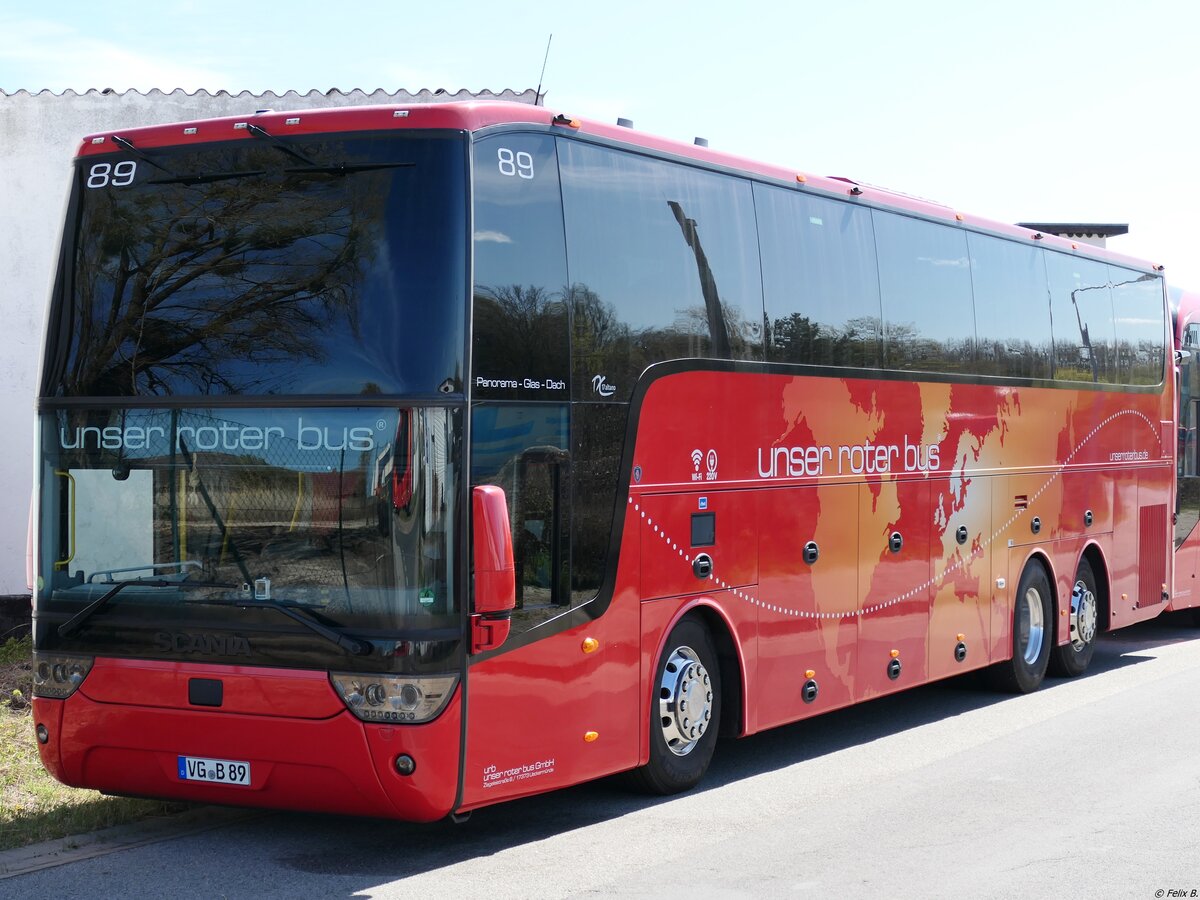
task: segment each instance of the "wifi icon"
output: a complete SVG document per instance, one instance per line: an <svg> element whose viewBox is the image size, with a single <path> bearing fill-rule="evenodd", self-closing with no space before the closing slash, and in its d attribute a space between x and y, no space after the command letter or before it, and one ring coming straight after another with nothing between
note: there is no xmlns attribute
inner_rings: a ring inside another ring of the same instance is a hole
<svg viewBox="0 0 1200 900"><path fill-rule="evenodd" d="M696 472L699 472L701 464L704 458L703 451L696 449L692 451L691 458Z"/></svg>

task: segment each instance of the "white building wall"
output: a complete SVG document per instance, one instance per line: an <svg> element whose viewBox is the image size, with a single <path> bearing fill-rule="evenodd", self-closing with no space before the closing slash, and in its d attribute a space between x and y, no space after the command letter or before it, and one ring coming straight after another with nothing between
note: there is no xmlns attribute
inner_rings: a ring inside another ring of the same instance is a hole
<svg viewBox="0 0 1200 900"><path fill-rule="evenodd" d="M534 103L535 91L470 94L438 92L340 91L274 94L186 92L91 91L84 93L0 93L0 436L0 596L28 593L25 581L26 534L33 476L34 406L41 340L69 183L71 161L83 135L167 122L253 113L256 109L299 110L337 106L441 102L479 98Z"/></svg>

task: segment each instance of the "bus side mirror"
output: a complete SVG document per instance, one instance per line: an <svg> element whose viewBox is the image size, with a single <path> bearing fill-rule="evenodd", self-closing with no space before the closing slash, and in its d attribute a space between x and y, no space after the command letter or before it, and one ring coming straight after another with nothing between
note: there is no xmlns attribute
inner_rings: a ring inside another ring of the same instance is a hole
<svg viewBox="0 0 1200 900"><path fill-rule="evenodd" d="M499 647L509 635L512 612L516 604L515 572L512 537L505 492L497 486L482 485L474 488L472 496L474 561L474 608L471 618L472 652L477 653Z"/></svg>

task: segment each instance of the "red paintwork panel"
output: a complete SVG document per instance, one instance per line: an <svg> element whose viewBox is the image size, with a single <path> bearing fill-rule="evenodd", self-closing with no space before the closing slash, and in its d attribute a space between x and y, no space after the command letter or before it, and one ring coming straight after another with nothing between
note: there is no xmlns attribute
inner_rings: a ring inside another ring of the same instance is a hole
<svg viewBox="0 0 1200 900"><path fill-rule="evenodd" d="M1129 394L707 372L687 372L660 378L645 393L634 460L642 479L630 486L630 505L648 515L629 518L641 531L643 598L680 592L693 576L686 556L654 551L688 533L688 519L703 496L711 507L750 496L758 501L749 529L738 528L737 560L714 554L713 592L705 596L739 631L747 672L746 730L751 731L1004 659L1011 654L1012 593L1027 560L1037 554L1049 565L1057 593L1057 641L1067 640L1066 615L1077 559L1091 542L1114 572L1113 621L1118 626L1156 613L1137 609L1139 509L1166 501L1173 473L1160 425L1171 394ZM662 632L643 621L643 678L648 679ZM696 484L696 449L719 460L715 479ZM717 398L721 416L698 417L688 398ZM821 688L816 702L805 705L799 691L809 670ZM669 623L688 600L649 604ZM808 542L819 545L819 560L808 566L801 556ZM887 676L893 655L902 663L899 679ZM1164 559L1151 574L1165 578L1170 562ZM902 537L899 551L889 547L893 532ZM746 561L756 555L757 584ZM967 657L954 658L960 639Z"/></svg>
<svg viewBox="0 0 1200 900"><path fill-rule="evenodd" d="M930 493L928 480L880 481L877 492L867 489L860 490L859 542L860 586L858 607L858 680L857 699L865 699L924 682L926 675L926 643L928 634L931 593L929 546ZM893 659L900 663L900 674L894 679L888 674ZM892 535L900 536L899 550L892 551Z"/></svg>
<svg viewBox="0 0 1200 900"><path fill-rule="evenodd" d="M762 597L776 598L776 602L758 607L757 677L752 703L754 731L854 702L859 658L858 633L858 556L859 524L858 485L774 489L764 494L761 501L759 547ZM813 671L819 692L815 701L805 704L802 694L806 671ZM811 564L804 562L804 548L810 541L818 545L818 560Z"/></svg>
<svg viewBox="0 0 1200 900"><path fill-rule="evenodd" d="M637 641L639 610L635 597L626 595L604 618L472 665L469 675L468 704L469 712L462 810L580 782L632 767L637 763L638 731L634 712L638 703ZM584 641L590 637L600 645L591 653L585 651Z"/></svg>
<svg viewBox="0 0 1200 900"><path fill-rule="evenodd" d="M69 784L62 763L61 748L62 718L64 703L60 701L50 700L34 697L32 703L34 728L40 724L45 725L49 731L50 739L47 744L38 743L39 754L43 765L56 779L65 784Z"/></svg>
<svg viewBox="0 0 1200 900"><path fill-rule="evenodd" d="M224 687L220 712L308 719L328 718L345 711L345 706L333 689L326 673L297 670L176 663L160 661L99 658L79 692L99 703L186 709L195 709L188 700L189 682L192 678L219 679Z"/></svg>
<svg viewBox="0 0 1200 900"><path fill-rule="evenodd" d="M991 655L991 604L993 577L993 547L989 541L993 507L988 476L975 476L968 479L931 479L930 559L933 593L928 643L928 676L930 680L953 675L1000 657ZM960 503L962 492L973 489L976 493L973 503ZM961 661L955 654L961 641L967 655ZM964 540L958 540L961 528Z"/></svg>
<svg viewBox="0 0 1200 900"><path fill-rule="evenodd" d="M1200 607L1200 580L1197 576L1200 572L1200 528L1194 528L1175 553L1175 566L1173 595L1169 609L1175 611Z"/></svg>
<svg viewBox="0 0 1200 900"><path fill-rule="evenodd" d="M66 784L112 792L208 803L316 811L428 821L443 817L452 810L457 770L461 705L457 695L439 718L425 725L400 727L364 724L345 711L332 718L317 720L207 711L98 703L79 691L65 701L35 700L35 718L51 727L51 742L40 750L47 769ZM241 786L198 783L179 780L177 758L181 755L250 762L251 785ZM391 761L403 751L418 761L415 773L404 779L394 773Z"/></svg>
<svg viewBox="0 0 1200 900"><path fill-rule="evenodd" d="M646 497L637 512L641 526L643 564L640 573L640 595L643 600L713 591L712 579L698 577L691 566L698 555L707 554L727 585L737 587L755 584L758 580L758 558L756 547L758 529L757 494L746 491L725 491L708 494L702 491L697 494L674 494ZM715 543L697 546L690 544L693 515L711 516L714 525Z"/></svg>

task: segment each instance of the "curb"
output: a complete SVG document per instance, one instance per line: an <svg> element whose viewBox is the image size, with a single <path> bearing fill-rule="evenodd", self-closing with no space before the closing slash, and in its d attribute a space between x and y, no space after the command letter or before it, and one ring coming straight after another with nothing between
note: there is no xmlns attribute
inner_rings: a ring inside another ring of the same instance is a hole
<svg viewBox="0 0 1200 900"><path fill-rule="evenodd" d="M174 815L154 817L105 829L94 833L62 838L0 852L0 880L6 879L61 865L82 861L116 852L228 826L269 815L270 811L217 807L201 807Z"/></svg>

